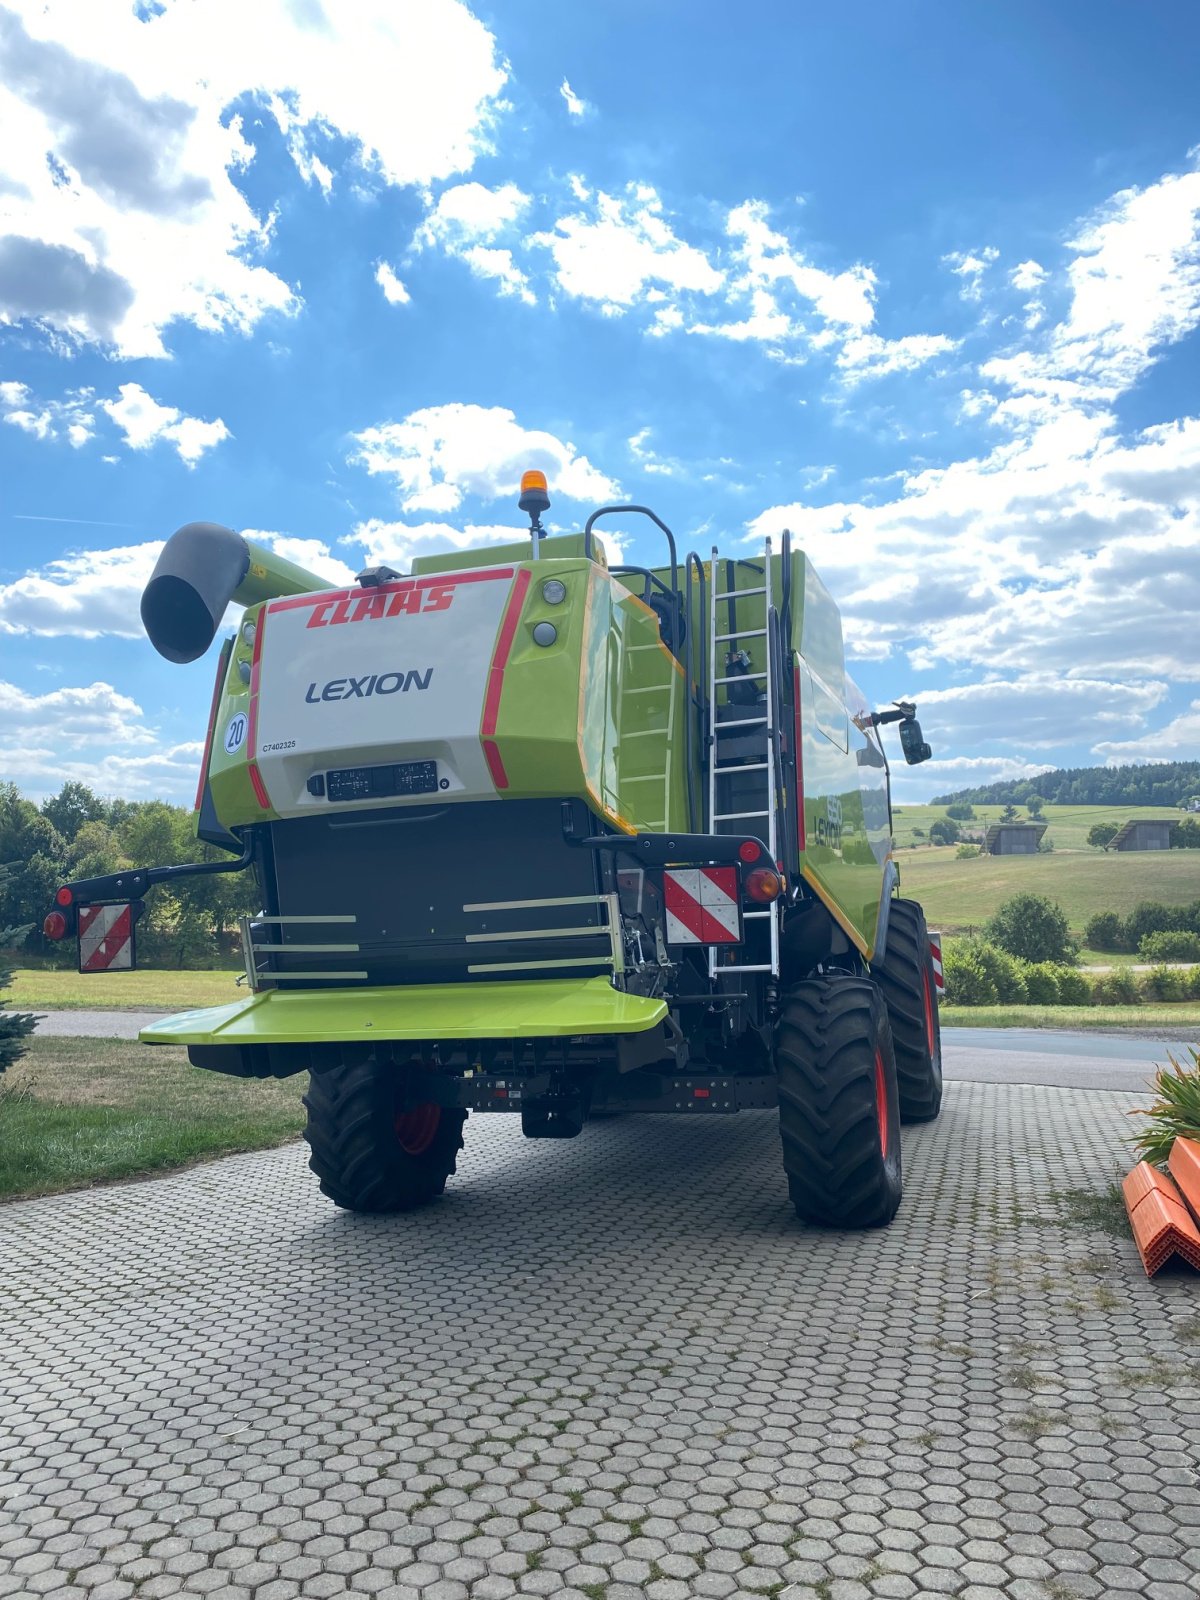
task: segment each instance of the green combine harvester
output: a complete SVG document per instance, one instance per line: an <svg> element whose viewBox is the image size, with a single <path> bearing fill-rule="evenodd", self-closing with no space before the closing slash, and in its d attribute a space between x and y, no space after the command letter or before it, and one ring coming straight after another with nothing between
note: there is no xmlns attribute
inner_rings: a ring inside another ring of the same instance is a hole
<svg viewBox="0 0 1200 1600"><path fill-rule="evenodd" d="M415 559L410 575L377 565L340 590L214 524L189 524L167 541L141 603L148 638L168 661L194 662L210 648L231 600L245 613L220 652L196 808L197 833L230 859L134 870L63 886L45 926L50 937L78 936L81 971L131 968L144 893L186 874L252 871L263 908L241 926L248 993L235 1003L165 1018L141 1032L144 1043L185 1045L195 1066L250 1079L310 1073L306 1137L324 1194L350 1211L397 1212L439 1196L455 1166L468 1113L517 1113L529 1138L572 1138L593 1116L644 1111L703 1117L778 1107L784 1168L797 1214L809 1222L852 1229L887 1224L902 1199L900 1123L937 1117L942 1079L934 963L920 905L898 895L882 724L896 722L909 763L929 758L912 705L871 712L845 670L840 613L806 557L784 535L780 552L681 561L668 527L643 506L604 506L574 535L544 536L545 477L529 472L521 485L531 536L508 545ZM659 567L609 566L594 530L600 517L646 515L664 538L668 560Z"/></svg>

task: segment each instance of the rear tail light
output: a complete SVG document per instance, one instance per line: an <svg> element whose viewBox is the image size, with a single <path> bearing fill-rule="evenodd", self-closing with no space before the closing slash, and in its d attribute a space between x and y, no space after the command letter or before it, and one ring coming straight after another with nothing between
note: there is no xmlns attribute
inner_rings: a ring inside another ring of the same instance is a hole
<svg viewBox="0 0 1200 1600"><path fill-rule="evenodd" d="M67 919L62 913L55 911L46 916L43 925L43 932L46 937L54 941L60 941L65 937L68 931Z"/></svg>
<svg viewBox="0 0 1200 1600"><path fill-rule="evenodd" d="M56 892L55 899L55 903L61 907L69 907L73 902L73 890L68 886L63 886Z"/></svg>
<svg viewBox="0 0 1200 1600"><path fill-rule="evenodd" d="M757 868L749 874L745 882L745 894L749 899L758 903L770 903L779 897L783 889L783 882L779 873L767 868Z"/></svg>
<svg viewBox="0 0 1200 1600"><path fill-rule="evenodd" d="M744 863L751 863L757 860L762 852L758 842L752 839L746 839L738 847L738 858Z"/></svg>

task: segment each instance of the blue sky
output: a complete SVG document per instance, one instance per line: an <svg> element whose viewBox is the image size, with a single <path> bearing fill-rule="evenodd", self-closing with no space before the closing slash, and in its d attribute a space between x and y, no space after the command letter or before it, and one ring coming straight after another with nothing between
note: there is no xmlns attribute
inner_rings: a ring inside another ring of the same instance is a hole
<svg viewBox="0 0 1200 1600"><path fill-rule="evenodd" d="M527 464L548 470L555 526L569 529L609 497L652 503L687 547L746 550L790 525L842 604L854 674L875 701L917 697L936 761L898 778L904 798L1049 766L1200 756L1200 399L1200 12L1187 3L755 5L618 0L584 6L377 0L0 0L0 772L37 795L79 776L105 793L191 799L211 684L211 664L170 668L141 637L136 602L162 537L187 520L212 519L244 530L336 580L376 560L485 541L520 526L515 483ZM657 548L631 525L622 547L642 559Z"/></svg>

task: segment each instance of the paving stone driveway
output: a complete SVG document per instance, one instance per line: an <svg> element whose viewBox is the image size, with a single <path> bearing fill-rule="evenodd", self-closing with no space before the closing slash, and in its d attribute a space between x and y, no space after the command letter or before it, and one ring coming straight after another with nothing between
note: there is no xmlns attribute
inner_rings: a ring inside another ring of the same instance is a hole
<svg viewBox="0 0 1200 1600"><path fill-rule="evenodd" d="M573 1144L525 1144L507 1118L473 1120L463 1170L445 1201L422 1215L382 1220L342 1216L319 1196L299 1147L226 1161L160 1181L17 1205L0 1212L0 1595L281 1600L355 1593L437 1600L533 1595L613 1600L780 1595L837 1600L955 1594L967 1600L1067 1600L1071 1595L1183 1600L1200 1592L1200 1299L1194 1277L1146 1283L1130 1242L1067 1220L1073 1191L1102 1189L1121 1165L1127 1095L956 1083L940 1124L905 1132L906 1202L886 1232L844 1237L802 1228L788 1215L772 1117L622 1119L593 1125Z"/></svg>

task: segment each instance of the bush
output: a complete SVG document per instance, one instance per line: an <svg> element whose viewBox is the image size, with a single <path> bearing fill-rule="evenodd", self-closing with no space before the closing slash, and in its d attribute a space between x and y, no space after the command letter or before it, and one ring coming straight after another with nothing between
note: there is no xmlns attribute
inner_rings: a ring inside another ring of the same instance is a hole
<svg viewBox="0 0 1200 1600"><path fill-rule="evenodd" d="M1002 904L983 930L986 938L1020 959L1035 963L1049 962L1064 965L1075 965L1078 950L1070 934L1068 920L1060 906L1043 896L1026 892L1014 896Z"/></svg>
<svg viewBox="0 0 1200 1600"><path fill-rule="evenodd" d="M1139 942L1139 954L1147 961L1158 963L1175 962L1200 962L1200 934L1182 931L1165 931L1145 935Z"/></svg>
<svg viewBox="0 0 1200 1600"><path fill-rule="evenodd" d="M970 946L955 946L943 951L943 968L947 1003L965 1006L979 1006L997 1003L998 998L994 982L980 960L976 949Z"/></svg>
<svg viewBox="0 0 1200 1600"><path fill-rule="evenodd" d="M1186 999L1200 999L1200 967L1191 970L1184 975L1186 990Z"/></svg>
<svg viewBox="0 0 1200 1600"><path fill-rule="evenodd" d="M1038 853L1053 853L1054 847L1052 840L1048 832L1041 837L1037 843L1037 849Z"/></svg>
<svg viewBox="0 0 1200 1600"><path fill-rule="evenodd" d="M998 946L979 940L972 940L968 946L995 989L997 1001L1002 1004L1025 1004L1027 999L1026 984L1022 964Z"/></svg>
<svg viewBox="0 0 1200 1600"><path fill-rule="evenodd" d="M1091 1003L1091 990L1087 978L1076 968L1060 965L1054 969L1058 985L1059 1003L1063 1005L1085 1006Z"/></svg>
<svg viewBox="0 0 1200 1600"><path fill-rule="evenodd" d="M1150 972L1141 976L1138 983L1139 992L1144 999L1155 1001L1179 1001L1187 998L1188 973L1166 965L1157 965Z"/></svg>
<svg viewBox="0 0 1200 1600"><path fill-rule="evenodd" d="M960 843L956 850L956 859L967 859L978 858L982 853L981 847L975 844L964 843Z"/></svg>
<svg viewBox="0 0 1200 1600"><path fill-rule="evenodd" d="M1085 926L1084 941L1088 948L1100 951L1116 952L1125 950L1125 924L1118 914L1112 911L1104 911L1089 918Z"/></svg>
<svg viewBox="0 0 1200 1600"><path fill-rule="evenodd" d="M1175 826L1171 831L1169 843L1171 848L1194 849L1200 848L1200 822L1194 817L1187 817Z"/></svg>
<svg viewBox="0 0 1200 1600"><path fill-rule="evenodd" d="M959 821L967 821L976 819L974 808L970 803L960 802L946 806L946 817Z"/></svg>
<svg viewBox="0 0 1200 1600"><path fill-rule="evenodd" d="M1086 842L1090 845L1100 848L1107 846L1116 835L1119 829L1117 824L1109 822L1101 822L1095 824L1090 828L1086 837Z"/></svg>
<svg viewBox="0 0 1200 1600"><path fill-rule="evenodd" d="M928 833L931 843L946 845L957 842L960 837L961 833L958 823L947 818L935 820L930 826Z"/></svg>
<svg viewBox="0 0 1200 1600"><path fill-rule="evenodd" d="M1140 902L1125 922L1125 936L1129 950L1140 949L1141 940L1148 934L1175 931L1187 931L1188 908L1154 902Z"/></svg>
<svg viewBox="0 0 1200 1600"><path fill-rule="evenodd" d="M1169 1067L1158 1069L1155 1082L1159 1097L1149 1109L1135 1113L1147 1118L1147 1129L1138 1135L1134 1142L1142 1159L1161 1165L1165 1163L1176 1137L1200 1138L1200 1058L1195 1047L1189 1047L1190 1063L1181 1063L1168 1055Z"/></svg>
<svg viewBox="0 0 1200 1600"><path fill-rule="evenodd" d="M1029 1004L1055 1006L1060 1003L1060 992L1056 965L1048 962L1027 965L1025 972L1025 981Z"/></svg>
<svg viewBox="0 0 1200 1600"><path fill-rule="evenodd" d="M1092 998L1095 1003L1103 1005L1133 1005L1138 1003L1139 995L1134 975L1126 969L1119 969L1111 973L1094 979L1092 983Z"/></svg>

